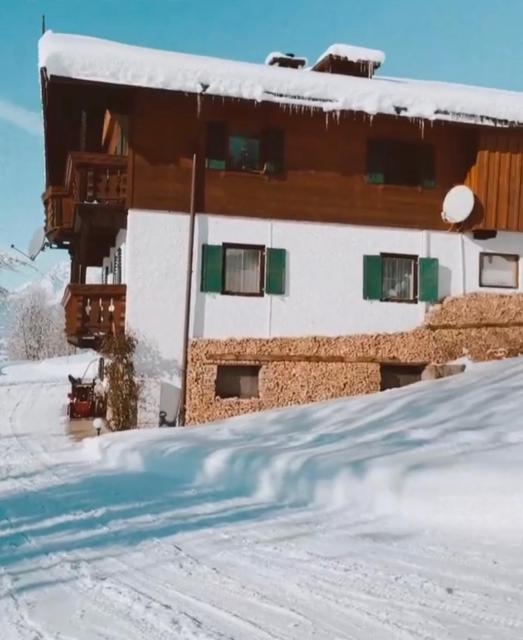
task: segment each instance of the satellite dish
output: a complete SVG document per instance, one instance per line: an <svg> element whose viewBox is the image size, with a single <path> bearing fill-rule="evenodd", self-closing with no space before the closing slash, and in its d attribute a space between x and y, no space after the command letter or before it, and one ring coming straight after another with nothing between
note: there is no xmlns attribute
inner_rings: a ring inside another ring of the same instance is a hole
<svg viewBox="0 0 523 640"><path fill-rule="evenodd" d="M29 257L33 262L40 252L44 249L46 242L45 232L43 228L38 228L33 234L31 240L29 244L28 253Z"/></svg>
<svg viewBox="0 0 523 640"><path fill-rule="evenodd" d="M444 199L443 206L442 217L444 221L452 223L458 223L462 222L471 214L474 207L475 199L474 194L470 188L464 185L460 185L452 188L447 194Z"/></svg>

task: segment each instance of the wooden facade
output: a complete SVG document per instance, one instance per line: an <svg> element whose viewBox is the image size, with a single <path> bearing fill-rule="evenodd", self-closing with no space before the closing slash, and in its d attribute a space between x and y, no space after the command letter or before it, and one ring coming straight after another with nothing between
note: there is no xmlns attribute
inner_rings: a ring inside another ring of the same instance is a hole
<svg viewBox="0 0 523 640"><path fill-rule="evenodd" d="M517 231L523 231L523 133L507 130L486 129L480 132L476 159L467 176L466 183L476 195L477 203L473 218L477 228Z"/></svg>
<svg viewBox="0 0 523 640"><path fill-rule="evenodd" d="M259 105L241 101L202 100L197 104L196 98L157 92L139 91L136 98L130 134L130 171L132 175L129 207L142 209L186 211L189 205L192 154L196 148L204 160L206 122L226 121L230 133L256 136L268 128L277 128L284 133L284 172L276 177L250 172L204 169L200 173L200 210L216 214L430 229L447 229L440 215L443 198L449 188L464 181L474 161L477 133L473 128L438 123L424 126L399 118L376 118L372 121L357 114L342 115L340 119L317 112L289 112L273 104ZM380 138L434 144L437 184L432 188L369 184L366 177L367 145L369 140Z"/></svg>
<svg viewBox="0 0 523 640"><path fill-rule="evenodd" d="M198 157L196 211L219 215L462 232L473 229L523 231L523 131L519 128L500 128L451 122L424 122L389 116L369 117L360 113L325 114L322 110L141 88L108 85L57 78L48 79L43 75L43 87L46 152L46 190L44 197L47 236L53 244L68 249L72 259L71 280L77 287L65 296L69 338L76 343L92 331L80 308L92 293L85 284L86 267L102 265L130 209L189 212L193 153ZM279 171L232 169L225 161L212 164L209 157L209 134L211 123L220 125L227 135L263 141L264 132L277 131L282 150ZM430 150L433 179L416 184L369 179L369 148L385 141L389 145L418 145ZM442 202L449 189L465 182L477 195L474 213L463 225L451 226L441 218ZM124 293L117 294L119 322L123 322Z"/></svg>
<svg viewBox="0 0 523 640"><path fill-rule="evenodd" d="M54 90L65 102L76 106L57 130L56 114L49 112L49 133L60 134L61 144L47 139L48 187L59 188L65 184L69 154L82 146L90 153L100 153L117 148L123 120L127 129L125 137L126 208L181 211L189 210L192 154L196 151L200 158L198 210L215 214L425 229L448 229L440 216L443 198L452 185L467 183L477 196L476 212L463 228L523 231L523 161L523 133L518 129L506 129L441 122L412 122L402 117L378 116L372 118L351 112L327 115L319 110L289 109L276 104L214 98L147 89L107 87L86 83L60 82ZM278 128L284 135L284 170L280 175L205 168L207 123L223 121L231 135L259 136L266 128ZM371 140L392 140L430 145L434 148L435 180L431 187L369 183L366 172L368 147ZM99 114L109 109L118 114L111 121Z"/></svg>

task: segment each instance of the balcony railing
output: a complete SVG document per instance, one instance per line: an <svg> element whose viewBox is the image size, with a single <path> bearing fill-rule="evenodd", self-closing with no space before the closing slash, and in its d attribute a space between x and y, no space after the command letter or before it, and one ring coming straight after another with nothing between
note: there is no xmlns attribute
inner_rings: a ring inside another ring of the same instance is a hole
<svg viewBox="0 0 523 640"><path fill-rule="evenodd" d="M64 186L50 186L43 196L46 218L45 232L53 241L70 240L74 232L74 218L78 206L86 204L99 205L97 209L111 209L123 211L126 205L127 189L127 157L114 155L79 152L70 152L68 159Z"/></svg>
<svg viewBox="0 0 523 640"><path fill-rule="evenodd" d="M71 194L75 203L89 203L109 206L124 207L126 202L127 188L127 157L123 156L77 152L72 152L69 156L66 173L66 187Z"/></svg>
<svg viewBox="0 0 523 640"><path fill-rule="evenodd" d="M74 212L73 201L68 195L65 189L61 187L49 187L43 197L45 212L45 227L47 232L66 231L72 231L73 225L73 216Z"/></svg>
<svg viewBox="0 0 523 640"><path fill-rule="evenodd" d="M65 312L66 335L69 342L80 347L87 347L98 348L103 340L108 335L123 332L125 324L125 307L126 285L118 285L69 284L66 288L62 302Z"/></svg>

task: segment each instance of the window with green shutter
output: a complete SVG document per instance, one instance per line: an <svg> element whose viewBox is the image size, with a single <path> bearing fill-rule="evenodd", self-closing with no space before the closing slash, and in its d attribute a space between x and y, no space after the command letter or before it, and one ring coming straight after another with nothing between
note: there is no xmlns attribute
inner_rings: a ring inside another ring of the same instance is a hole
<svg viewBox="0 0 523 640"><path fill-rule="evenodd" d="M201 283L201 291L206 292L221 293L223 281L223 250L221 245L210 245L204 244L202 247L202 260Z"/></svg>
<svg viewBox="0 0 523 640"><path fill-rule="evenodd" d="M286 287L286 250L278 248L266 248L262 245L250 245L225 243L221 245L202 245L201 291L230 295L253 296L262 296L266 293L273 295L284 295Z"/></svg>
<svg viewBox="0 0 523 640"><path fill-rule="evenodd" d="M271 248L266 249L266 283L265 290L267 294L281 295L285 294L286 274L286 249Z"/></svg>
<svg viewBox="0 0 523 640"><path fill-rule="evenodd" d="M392 302L435 302L439 299L438 286L439 262L434 258L420 258L416 256L400 254L381 254L379 255L365 255L363 267L363 298L369 300L378 300Z"/></svg>

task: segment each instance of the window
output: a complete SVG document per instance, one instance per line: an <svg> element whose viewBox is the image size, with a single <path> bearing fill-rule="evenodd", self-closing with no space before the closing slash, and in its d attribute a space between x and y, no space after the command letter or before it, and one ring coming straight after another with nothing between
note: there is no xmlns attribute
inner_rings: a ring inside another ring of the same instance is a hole
<svg viewBox="0 0 523 640"><path fill-rule="evenodd" d="M398 141L376 140L369 140L367 150L367 182L373 184L380 184L414 186L432 189L435 185L435 170L434 149L432 145L424 143L414 143Z"/></svg>
<svg viewBox="0 0 523 640"><path fill-rule="evenodd" d="M382 300L397 301L415 301L417 296L417 257L413 256L387 255L382 255Z"/></svg>
<svg viewBox="0 0 523 640"><path fill-rule="evenodd" d="M439 298L439 261L435 258L420 258L416 256L389 254L363 255L363 298L367 300L375 300L401 302L437 302Z"/></svg>
<svg viewBox="0 0 523 640"><path fill-rule="evenodd" d="M231 136L229 139L229 165L231 169L241 171L258 171L261 169L260 162L260 143L259 138L238 136Z"/></svg>
<svg viewBox="0 0 523 640"><path fill-rule="evenodd" d="M259 397L259 380L260 366L232 365L219 365L217 368L217 373L215 389L217 398L238 398L243 399Z"/></svg>
<svg viewBox="0 0 523 640"><path fill-rule="evenodd" d="M251 296L263 296L264 294L279 295L285 294L286 280L286 249L268 248L258 245L248 245L227 243L222 245L202 245L201 292Z"/></svg>
<svg viewBox="0 0 523 640"><path fill-rule="evenodd" d="M494 253L480 253L480 287L487 287L512 288L518 288L519 284L519 279L518 275L519 267L519 256L515 255Z"/></svg>
<svg viewBox="0 0 523 640"><path fill-rule="evenodd" d="M114 257L113 270L113 284L122 284L122 251L121 247L116 250Z"/></svg>
<svg viewBox="0 0 523 640"><path fill-rule="evenodd" d="M263 267L264 247L255 246L229 245L224 245L224 274L223 293L229 294L252 295L263 295Z"/></svg>
<svg viewBox="0 0 523 640"><path fill-rule="evenodd" d="M206 137L206 168L214 170L228 170L259 173L270 176L275 176L284 173L284 133L281 129L271 128L249 134L242 132L230 132L226 122L208 122Z"/></svg>
<svg viewBox="0 0 523 640"><path fill-rule="evenodd" d="M381 382L380 389L383 390L401 387L420 381L425 365L398 365L394 364L388 365L382 364L380 368L381 378Z"/></svg>

